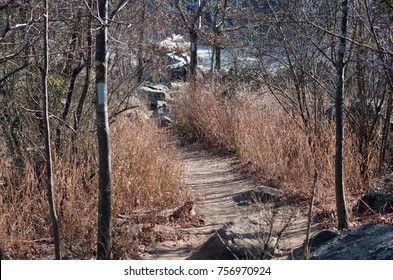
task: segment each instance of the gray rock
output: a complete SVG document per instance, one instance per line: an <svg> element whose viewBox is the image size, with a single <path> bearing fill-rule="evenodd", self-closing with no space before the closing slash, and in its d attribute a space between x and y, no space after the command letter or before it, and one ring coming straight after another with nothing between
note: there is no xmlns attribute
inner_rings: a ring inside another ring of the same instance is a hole
<svg viewBox="0 0 393 280"><path fill-rule="evenodd" d="M163 85L159 84L152 84L150 85L144 85L140 87L139 88L139 93L141 97L146 103L148 107L150 110L154 110L158 108L158 101L163 101L170 100L171 98L169 92L169 88Z"/></svg>
<svg viewBox="0 0 393 280"><path fill-rule="evenodd" d="M309 249L310 251L314 250L319 247L336 237L340 235L340 234L337 230L325 229L324 229L312 236L309 241ZM299 259L303 259L304 257L304 248L303 246L294 250L291 255L291 258Z"/></svg>
<svg viewBox="0 0 393 280"><path fill-rule="evenodd" d="M310 259L321 260L393 260L393 225L379 224L375 225L371 224L367 224L351 229L345 233L341 234L326 242L323 242L320 246L311 248L310 253Z"/></svg>
<svg viewBox="0 0 393 280"><path fill-rule="evenodd" d="M185 81L188 79L189 65L182 65L184 66L180 66L172 68L171 68L168 70L171 80L180 81Z"/></svg>
<svg viewBox="0 0 393 280"><path fill-rule="evenodd" d="M190 43L187 41L185 39L182 35L174 34L170 35L172 36L166 38L160 42L160 46L165 49L168 50L174 51L177 50L181 50L185 52L188 50Z"/></svg>
<svg viewBox="0 0 393 280"><path fill-rule="evenodd" d="M321 246L322 245L336 237L340 234L337 230L325 229L316 234L311 238L309 242L311 250Z"/></svg>
<svg viewBox="0 0 393 280"><path fill-rule="evenodd" d="M247 259L270 259L273 253L273 247L276 242L276 237L269 238L267 233L262 231L260 227L249 220L237 220L239 221L231 222L214 233L189 259L194 260L224 260Z"/></svg>
<svg viewBox="0 0 393 280"><path fill-rule="evenodd" d="M265 186L260 186L256 188L248 191L243 192L233 197L233 199L237 204L241 206L250 205L256 203L266 203L278 201L278 200L282 195L283 194L281 190L280 190Z"/></svg>
<svg viewBox="0 0 393 280"><path fill-rule="evenodd" d="M152 118L158 125L163 126L167 126L173 123L173 113L172 106L169 105L164 102L160 101L158 101L157 104L157 109L154 110L152 116Z"/></svg>
<svg viewBox="0 0 393 280"><path fill-rule="evenodd" d="M166 53L167 58L167 62L165 67L168 75L169 75L170 79L171 80L175 80L186 81L188 77L188 73L190 65L190 59L188 55L182 53L174 52L170 52Z"/></svg>
<svg viewBox="0 0 393 280"><path fill-rule="evenodd" d="M353 212L359 215L363 214L370 211L373 211L377 213L392 213L393 211L393 195L377 191L373 191L362 196L361 198L353 208Z"/></svg>
<svg viewBox="0 0 393 280"><path fill-rule="evenodd" d="M168 60L167 67L173 69L181 67L186 66L189 64L190 58L185 54L173 52L169 52L165 54L171 59Z"/></svg>

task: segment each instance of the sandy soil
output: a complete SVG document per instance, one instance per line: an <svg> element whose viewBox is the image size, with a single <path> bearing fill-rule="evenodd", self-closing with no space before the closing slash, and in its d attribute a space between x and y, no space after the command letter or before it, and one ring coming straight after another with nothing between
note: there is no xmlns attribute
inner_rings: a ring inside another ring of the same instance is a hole
<svg viewBox="0 0 393 280"><path fill-rule="evenodd" d="M179 234L184 237L177 241L167 241L160 243L154 244L143 257L145 259L186 259L196 250L218 229L224 224L233 220L245 218L263 219L269 216L268 209L262 206L239 206L233 201L233 196L247 190L253 189L258 186L252 179L244 176L237 171L235 158L230 156L222 156L214 155L204 150L201 150L196 147L188 147L181 150L181 159L185 166L186 170L185 179L187 184L191 189L192 195L195 199L195 211L205 222L203 226L199 227L170 229L175 234ZM283 252L289 252L303 243L305 237L307 221L303 209L298 214L289 228L284 232L280 246ZM279 212L287 214L294 207L284 206ZM276 226L280 227L281 220L278 217ZM299 210L297 206L295 209Z"/></svg>

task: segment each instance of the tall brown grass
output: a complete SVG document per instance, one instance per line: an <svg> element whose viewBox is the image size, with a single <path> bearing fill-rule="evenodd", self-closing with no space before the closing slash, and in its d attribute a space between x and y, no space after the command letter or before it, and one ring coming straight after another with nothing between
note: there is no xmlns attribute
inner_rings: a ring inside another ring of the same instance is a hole
<svg viewBox="0 0 393 280"><path fill-rule="evenodd" d="M140 243L154 242L156 238L152 232L145 233L145 228L152 228L157 223L165 222L159 214L162 210L180 205L186 199L187 193L183 186L183 168L179 163L175 146L170 140L165 132L153 124L138 120L133 120L120 116L111 128L112 168L112 196L114 257L118 259L138 258ZM55 186L58 211L60 222L64 254L85 259L94 258L96 245L98 166L95 133L79 139L77 155L70 156L54 155ZM0 243L9 259L33 259L53 253L50 222L45 189L34 171L35 163L29 155L25 155L25 173L19 185L13 185L8 159L4 153L1 158L0 185ZM138 230L132 226L136 223L144 223Z"/></svg>
<svg viewBox="0 0 393 280"><path fill-rule="evenodd" d="M334 176L335 134L335 125L333 121L326 119L310 129L305 129L300 123L300 118L295 114L289 115L277 102L272 96L245 92L238 93L230 97L222 95L219 90L203 87L199 87L194 90L187 89L177 93L177 121L180 129L207 143L211 146L238 153L239 159L246 171L257 174L265 183L279 187L287 193L297 196L308 197L315 169L319 172L318 191L316 202L322 210L331 211L335 208ZM345 151L345 183L349 202L351 197L362 192L366 187L360 175L360 164L361 158L355 145L356 141L350 130L346 126Z"/></svg>

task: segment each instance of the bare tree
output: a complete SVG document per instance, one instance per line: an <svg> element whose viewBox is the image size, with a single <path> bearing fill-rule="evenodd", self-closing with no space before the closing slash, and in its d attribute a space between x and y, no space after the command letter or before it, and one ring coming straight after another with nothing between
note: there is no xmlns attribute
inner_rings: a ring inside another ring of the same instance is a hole
<svg viewBox="0 0 393 280"><path fill-rule="evenodd" d="M55 251L55 258L60 261L61 258L61 251L60 230L59 221L57 215L55 203L53 184L53 169L52 162L51 143L50 124L49 120L48 93L48 74L49 62L48 29L49 26L48 21L48 1L44 0L44 6L45 10L44 19L44 64L42 76L43 109L43 113L45 130L45 149L46 171L47 175L46 179L46 183L49 206L50 213L52 224L52 228L54 237Z"/></svg>
<svg viewBox="0 0 393 280"><path fill-rule="evenodd" d="M309 0L292 2L288 1L265 1L265 7L258 7L258 12L250 14L252 19L256 19L260 24L254 31L265 39L262 43L269 48L261 46L259 57L262 57L262 64L272 68L266 70L266 79L268 88L288 113L300 116L299 126L307 133L309 145L313 149L312 134L318 135L318 125L324 117L324 100L334 96L335 102L337 124L336 131L336 155L335 170L336 201L339 228L348 228L349 224L344 191L343 153L344 145L344 88L344 73L347 65L344 58L351 55L346 53L348 36L348 1L342 1L342 17L337 16L337 8L333 1L328 1L310 6ZM254 32L249 41L254 42L256 37Z"/></svg>
<svg viewBox="0 0 393 280"><path fill-rule="evenodd" d="M13 169L13 180L18 187L25 172L25 165L23 153L23 148L25 141L22 131L27 119L17 104L21 103L20 96L17 103L14 98L22 91L23 86L20 82L25 76L25 71L32 63L28 56L29 50L34 46L42 46L37 42L41 37L36 34L44 30L40 27L32 27L42 22L42 17L37 15L33 11L28 5L20 5L20 3L15 1L8 1L1 6L0 21L0 67L1 71L0 78L0 104L1 108L0 113L0 132L4 138ZM41 106L39 102L35 104L35 109L41 111ZM36 140L41 142L43 134ZM39 82L41 84L41 77L38 78ZM36 95L40 96L40 92Z"/></svg>
<svg viewBox="0 0 393 280"><path fill-rule="evenodd" d="M145 32L146 27L147 13L147 5L146 0L141 0L141 5L142 7L140 15L140 23L141 21L139 28L139 38L140 42L138 46L138 63L137 70L138 84L142 83L144 75L144 59L143 54L144 56L144 51L143 44L145 39L145 35L146 31Z"/></svg>
<svg viewBox="0 0 393 280"><path fill-rule="evenodd" d="M187 16L187 14L184 2L180 0L176 0L175 5L180 15L182 20L186 27L189 33L190 39L190 49L191 53L190 66L190 77L192 81L196 79L197 63L198 63L197 58L197 53L198 31L199 27L198 24L204 8L208 0L199 1L198 6L195 12L191 16Z"/></svg>
<svg viewBox="0 0 393 280"><path fill-rule="evenodd" d="M207 11L210 17L211 22L210 27L213 33L213 38L211 39L213 48L212 52L211 63L211 71L218 72L221 70L221 55L224 43L224 28L225 28L228 4L228 0L219 1L221 0L214 1L210 1L207 5Z"/></svg>
<svg viewBox="0 0 393 280"><path fill-rule="evenodd" d="M336 101L335 105L336 109L336 145L335 168L335 178L336 198L336 202L338 222L338 229L345 229L349 227L348 215L344 191L343 168L344 142L344 122L343 111L344 89L345 58L347 33L348 11L349 9L348 0L343 0L341 4L341 26L339 42L336 65L337 74L336 95Z"/></svg>
<svg viewBox="0 0 393 280"><path fill-rule="evenodd" d="M107 35L108 13L108 0L98 0L99 22L99 27L96 34L96 92L97 96L96 103L97 131L98 141L99 163L99 189L98 212L98 230L97 253L97 259L110 259L112 247L111 228L111 166L110 143L108 117L107 96Z"/></svg>
<svg viewBox="0 0 393 280"><path fill-rule="evenodd" d="M90 15L88 18L87 26L86 43L85 50L86 48L86 54L84 60L86 72L83 87L78 103L75 115L74 121L74 125L73 127L75 132L78 130L82 117L83 108L89 91L90 83L92 68L92 50L93 38L92 23L93 17ZM93 6L92 2L95 0L90 0L90 6Z"/></svg>

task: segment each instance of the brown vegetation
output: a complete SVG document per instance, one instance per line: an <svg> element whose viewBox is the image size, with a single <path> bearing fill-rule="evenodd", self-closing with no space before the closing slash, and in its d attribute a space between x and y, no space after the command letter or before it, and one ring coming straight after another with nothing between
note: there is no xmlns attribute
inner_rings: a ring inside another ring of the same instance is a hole
<svg viewBox="0 0 393 280"><path fill-rule="evenodd" d="M238 154L240 160L247 172L257 174L265 183L279 187L299 198L308 198L315 169L319 174L316 202L318 209L329 212L333 212L335 205L334 179L335 129L334 121L327 118L307 130L301 124L300 116L295 113L289 115L270 94L259 95L245 91L236 93L230 97L223 96L219 90L201 87L193 91L187 90L177 93L177 121L181 132L205 142L212 146ZM356 135L346 126L346 135L345 164L345 182L349 203L356 196L365 191L368 185L361 175L361 157L356 145ZM376 158L369 158L369 168L371 172L376 170Z"/></svg>
<svg viewBox="0 0 393 280"><path fill-rule="evenodd" d="M125 117L119 117L111 127L113 156L113 224L114 258L119 259L136 258L140 243L154 242L157 236L151 236L148 228L166 221L158 218L162 209L173 208L186 199L187 192L183 189L183 170L177 159L177 152L165 133L152 124L136 120L131 121ZM96 242L97 204L97 160L94 133L84 138L78 145L79 152L77 156L63 157L55 155L54 163L56 192L63 244L65 254L85 259L94 258ZM3 153L0 165L6 167L1 170L0 214L1 244L8 259L35 259L52 253L52 242L45 188L35 176L34 163L26 152L24 157L26 169L20 185L13 184L8 158ZM142 216L144 225L139 229L132 230L132 224L141 223Z"/></svg>

